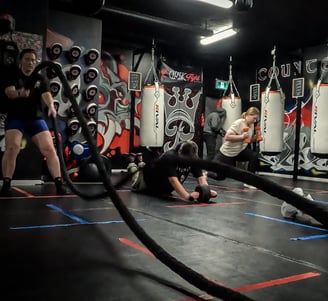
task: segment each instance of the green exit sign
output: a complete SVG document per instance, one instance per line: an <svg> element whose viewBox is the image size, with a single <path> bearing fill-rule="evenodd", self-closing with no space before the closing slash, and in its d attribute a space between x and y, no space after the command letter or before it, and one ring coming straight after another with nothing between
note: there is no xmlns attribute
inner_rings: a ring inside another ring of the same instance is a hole
<svg viewBox="0 0 328 301"><path fill-rule="evenodd" d="M220 80L216 79L215 82L215 87L216 89L225 90L228 88L228 81Z"/></svg>

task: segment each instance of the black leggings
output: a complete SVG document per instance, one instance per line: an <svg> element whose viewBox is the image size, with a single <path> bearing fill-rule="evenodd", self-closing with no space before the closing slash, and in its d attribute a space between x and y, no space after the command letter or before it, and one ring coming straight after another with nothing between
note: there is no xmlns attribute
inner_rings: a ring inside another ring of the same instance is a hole
<svg viewBox="0 0 328 301"><path fill-rule="evenodd" d="M223 155L219 150L219 152L215 158L215 160L236 167L236 163L237 161L244 162L248 162L248 171L254 173L258 170L258 160L256 152L253 151L248 147L245 149L236 156L232 157L230 157Z"/></svg>

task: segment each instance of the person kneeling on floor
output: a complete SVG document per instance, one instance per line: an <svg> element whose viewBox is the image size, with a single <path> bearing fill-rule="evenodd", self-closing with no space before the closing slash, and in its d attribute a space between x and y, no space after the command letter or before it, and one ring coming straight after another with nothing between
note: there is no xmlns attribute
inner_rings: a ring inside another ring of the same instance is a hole
<svg viewBox="0 0 328 301"><path fill-rule="evenodd" d="M204 185L208 185L206 177L202 169L194 168L187 164L183 164L175 159L179 157L191 159L198 159L198 147L195 142L188 140L180 143L173 149L166 151L158 158L146 164L143 161L142 164L133 162L129 163L127 168L129 173L132 174L132 178L131 182L133 191L141 192L161 197L169 196L175 191L183 200L194 201L200 197L199 192L194 191L188 192L183 185L190 172L197 180L198 184ZM217 197L217 192L213 190L210 190L210 197Z"/></svg>

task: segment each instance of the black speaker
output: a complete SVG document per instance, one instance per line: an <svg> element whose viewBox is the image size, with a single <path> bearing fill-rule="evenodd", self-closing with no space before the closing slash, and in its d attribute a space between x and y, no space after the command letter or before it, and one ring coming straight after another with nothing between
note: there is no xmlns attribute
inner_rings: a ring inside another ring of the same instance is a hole
<svg viewBox="0 0 328 301"><path fill-rule="evenodd" d="M87 53L84 56L85 62L87 65L91 65L92 64L98 59L99 55L99 51L97 49L91 48L93 49L89 49Z"/></svg>
<svg viewBox="0 0 328 301"><path fill-rule="evenodd" d="M17 60L19 51L17 46L15 42L12 41L0 40L0 66L9 67L15 65L16 65Z"/></svg>
<svg viewBox="0 0 328 301"><path fill-rule="evenodd" d="M12 33L15 29L15 19L9 14L1 14L0 17L0 35L3 35L8 33Z"/></svg>
<svg viewBox="0 0 328 301"><path fill-rule="evenodd" d="M48 66L46 70L47 78L50 80L57 77L58 76L56 72L55 72L53 68L49 67ZM56 62L55 61L55 65L56 63L61 70L62 66L60 63Z"/></svg>
<svg viewBox="0 0 328 301"><path fill-rule="evenodd" d="M66 71L66 77L69 81L74 80L80 75L81 71L81 67L78 65L72 65L68 71Z"/></svg>
<svg viewBox="0 0 328 301"><path fill-rule="evenodd" d="M82 51L81 47L75 45L71 47L71 49L66 52L67 59L68 59L70 63L74 63L74 62L78 61L81 55Z"/></svg>
<svg viewBox="0 0 328 301"><path fill-rule="evenodd" d="M87 125L92 136L93 135L96 133L97 129L97 125L96 121L91 118L91 120L90 118L87 122Z"/></svg>
<svg viewBox="0 0 328 301"><path fill-rule="evenodd" d="M53 43L51 46L46 49L47 50L47 54L50 60L55 60L59 58L62 53L63 49L63 46L59 43Z"/></svg>
<svg viewBox="0 0 328 301"><path fill-rule="evenodd" d="M236 0L234 1L236 10L241 11L246 11L252 8L253 6L253 0Z"/></svg>
<svg viewBox="0 0 328 301"><path fill-rule="evenodd" d="M74 97L77 97L79 94L80 93L79 88L77 84L74 84L71 88L72 93Z"/></svg>
<svg viewBox="0 0 328 301"><path fill-rule="evenodd" d="M85 109L85 112L88 117L91 118L95 117L97 110L97 104L95 103L90 103L90 105L89 103Z"/></svg>
<svg viewBox="0 0 328 301"><path fill-rule="evenodd" d="M80 124L79 120L75 117L72 118L67 121L67 127L69 135L73 136L74 135L78 132L80 128Z"/></svg>
<svg viewBox="0 0 328 301"><path fill-rule="evenodd" d="M85 83L89 84L90 83L97 78L98 74L99 73L97 69L93 67L90 67L86 72L84 75L84 79Z"/></svg>
<svg viewBox="0 0 328 301"><path fill-rule="evenodd" d="M92 85L88 86L88 87L85 92L85 97L87 101L89 101L93 100L97 93L98 93L98 89L96 85Z"/></svg>
<svg viewBox="0 0 328 301"><path fill-rule="evenodd" d="M50 91L53 97L56 97L58 94L61 88L61 84L59 82L55 81L54 81L50 83Z"/></svg>

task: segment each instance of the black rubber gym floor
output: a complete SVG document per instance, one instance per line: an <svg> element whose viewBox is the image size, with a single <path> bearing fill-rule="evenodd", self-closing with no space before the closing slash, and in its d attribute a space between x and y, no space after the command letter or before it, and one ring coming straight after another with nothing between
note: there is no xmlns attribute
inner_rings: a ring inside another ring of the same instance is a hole
<svg viewBox="0 0 328 301"><path fill-rule="evenodd" d="M109 197L89 201L74 195L59 197L53 195L54 189L52 184L14 186L12 197L0 199L1 282L0 300L90 300L97 301L136 300L181 301L204 300L220 300L188 282L159 260L140 241L121 216ZM242 183L230 178L220 182L209 179L210 185L220 193L212 204L191 204L175 198L160 199L131 192L127 187L119 188L118 194L140 227L181 266L185 266L217 284L239 294L222 296L222 300L294 301L326 301L328 296L328 232L325 228L287 220L281 216L280 207L282 200L273 197L262 191L244 188ZM286 178L269 177L270 180L289 188L302 187L305 193L310 193L316 202L328 204L326 184L299 180L295 182ZM77 186L89 192L102 190L102 186L96 183L90 184L84 183ZM188 178L186 185L191 191L195 185L194 178Z"/></svg>

